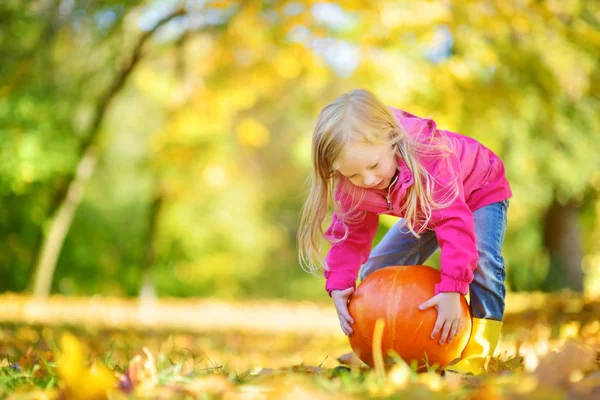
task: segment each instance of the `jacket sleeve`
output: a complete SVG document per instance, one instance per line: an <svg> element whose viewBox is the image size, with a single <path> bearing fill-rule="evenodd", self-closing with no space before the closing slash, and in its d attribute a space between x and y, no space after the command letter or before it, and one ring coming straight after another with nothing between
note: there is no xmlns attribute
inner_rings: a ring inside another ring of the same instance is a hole
<svg viewBox="0 0 600 400"><path fill-rule="evenodd" d="M369 212L363 211L364 215L355 222L345 224L348 228L348 235L342 242L332 242L332 240L339 239L343 237L345 233L344 225L339 217L334 213L331 225L325 233L326 238L333 244L327 255L325 260L328 268L323 271L326 278L326 289L330 296L332 290L343 290L355 286L358 273L362 264L366 262L371 251L372 243L378 227L379 221L378 214Z"/></svg>
<svg viewBox="0 0 600 400"><path fill-rule="evenodd" d="M458 292L466 296L468 287L473 279L473 272L477 266L478 260L473 214L465 199L463 184L460 174L460 161L455 154L450 154L444 165L439 168L443 169L436 178L437 183L444 187L434 191L434 198L439 201L443 199L443 194L447 194L448 183L456 180L457 190L455 198L447 207L432 211L430 224L435 232L441 251L441 281L436 285L435 294L442 292Z"/></svg>

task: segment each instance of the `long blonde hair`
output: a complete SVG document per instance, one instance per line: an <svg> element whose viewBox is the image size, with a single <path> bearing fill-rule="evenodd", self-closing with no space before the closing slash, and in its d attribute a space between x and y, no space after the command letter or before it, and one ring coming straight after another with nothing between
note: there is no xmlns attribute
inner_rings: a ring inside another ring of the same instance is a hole
<svg viewBox="0 0 600 400"><path fill-rule="evenodd" d="M359 142L373 144L389 144L395 147L397 155L403 160L414 176L414 182L406 192L406 200L400 212L404 219L404 224L417 238L426 229L433 209L444 208L455 199L459 189L455 179L442 188L433 186L438 183L427 171L421 163L426 162L449 162L446 157L452 150L446 137L437 132L432 136L421 135L423 129L412 137L407 134L391 110L372 93L362 88L341 95L321 110L312 139L312 166L310 191L302 209L298 234L299 261L305 271L316 274L321 267L328 268L321 254L321 242L325 235L322 225L328 211L329 203L340 220L349 223L355 223L365 216L365 212L357 212L366 190L350 184L333 166L347 144L351 142ZM335 192L348 194L348 198L353 199L352 204L344 210L335 198ZM329 239L331 244L342 241L348 236L348 227L344 224L345 234L342 238ZM434 191L442 197L440 201L434 200Z"/></svg>

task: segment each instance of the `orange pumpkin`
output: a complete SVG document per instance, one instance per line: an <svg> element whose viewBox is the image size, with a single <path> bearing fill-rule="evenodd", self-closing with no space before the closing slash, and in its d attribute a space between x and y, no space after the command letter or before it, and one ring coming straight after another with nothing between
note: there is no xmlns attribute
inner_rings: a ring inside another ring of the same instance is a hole
<svg viewBox="0 0 600 400"><path fill-rule="evenodd" d="M394 266L383 268L372 273L359 284L349 302L349 311L354 319L353 333L349 338L351 346L358 357L369 366L374 367L373 352L373 342L375 323L380 317L385 322L382 338L382 354L384 358L392 356L394 352L409 364L415 360L419 369L435 365L441 368L459 356L466 345L471 331L471 318L469 308L465 298L461 295L462 326L451 343L439 344L441 332L432 340L431 336L437 317L437 309L418 310L419 305L434 296L435 284L440 281L440 271L420 264L413 266Z"/></svg>

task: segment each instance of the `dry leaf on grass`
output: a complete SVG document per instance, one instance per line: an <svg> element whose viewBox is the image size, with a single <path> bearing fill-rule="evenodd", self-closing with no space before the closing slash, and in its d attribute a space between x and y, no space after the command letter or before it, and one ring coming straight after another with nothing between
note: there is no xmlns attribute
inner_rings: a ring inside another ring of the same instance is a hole
<svg viewBox="0 0 600 400"><path fill-rule="evenodd" d="M158 374L154 357L148 348L144 347L142 351L146 354L145 360L142 355L137 355L131 359L127 372L127 376L133 387L137 391L145 391L154 388L158 382Z"/></svg>
<svg viewBox="0 0 600 400"><path fill-rule="evenodd" d="M570 378L574 372L587 370L594 365L596 358L596 352L590 347L578 341L572 340L568 340L559 351L552 353L541 359L537 368L533 373L539 384L548 388L563 388L569 386L570 382Z"/></svg>
<svg viewBox="0 0 600 400"><path fill-rule="evenodd" d="M113 372L104 365L98 363L94 360L89 367L87 365L89 356L85 350L83 345L76 337L69 333L65 333L61 339L61 351L57 358L57 368L60 379L59 384L62 390L61 394L63 399L76 400L83 400L106 399L109 392L114 389L116 378Z"/></svg>
<svg viewBox="0 0 600 400"><path fill-rule="evenodd" d="M490 372L514 372L523 370L524 365L523 364L524 360L522 356L518 356L506 360L502 360L498 357L494 357L490 358L487 371Z"/></svg>
<svg viewBox="0 0 600 400"><path fill-rule="evenodd" d="M589 374L579 381L572 385L572 392L577 394L577 396L573 396L578 399L600 399L600 371L596 371Z"/></svg>
<svg viewBox="0 0 600 400"><path fill-rule="evenodd" d="M260 377L278 375L289 373L297 373L311 375L321 375L325 373L324 369L320 367L307 366L301 365L293 365L295 366L281 368L277 369L266 368L262 368L258 373L250 375L253 377Z"/></svg>
<svg viewBox="0 0 600 400"><path fill-rule="evenodd" d="M337 358L337 360L340 364L349 366L354 367L359 367L363 365L362 361L356 356L354 352L349 352Z"/></svg>

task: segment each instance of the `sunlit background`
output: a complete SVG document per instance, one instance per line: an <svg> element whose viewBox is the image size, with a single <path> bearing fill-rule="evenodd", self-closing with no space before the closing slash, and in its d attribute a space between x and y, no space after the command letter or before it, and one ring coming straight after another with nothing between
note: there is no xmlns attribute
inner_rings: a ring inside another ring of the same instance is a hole
<svg viewBox="0 0 600 400"><path fill-rule="evenodd" d="M354 88L368 88L388 104L437 121L439 127L475 137L502 157L513 189L505 247L509 291L555 291L564 289L600 295L600 4L595 1L558 0L548 1L345 1L332 3L309 1L138 1L10 0L0 3L0 197L0 288L4 291L72 295L200 297L313 300L328 301L323 280L305 273L298 265L295 238L310 167L310 139L318 111L338 95ZM394 221L383 218L378 239Z"/></svg>

